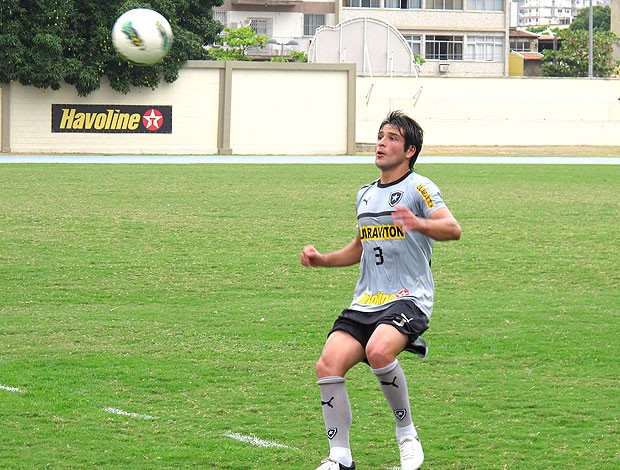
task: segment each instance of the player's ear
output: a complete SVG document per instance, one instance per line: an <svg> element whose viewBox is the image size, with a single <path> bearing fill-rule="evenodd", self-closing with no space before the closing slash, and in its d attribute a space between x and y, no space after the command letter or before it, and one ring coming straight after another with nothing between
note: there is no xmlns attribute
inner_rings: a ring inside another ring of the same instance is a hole
<svg viewBox="0 0 620 470"><path fill-rule="evenodd" d="M407 158L412 158L416 151L416 148L413 144L409 146L405 153Z"/></svg>

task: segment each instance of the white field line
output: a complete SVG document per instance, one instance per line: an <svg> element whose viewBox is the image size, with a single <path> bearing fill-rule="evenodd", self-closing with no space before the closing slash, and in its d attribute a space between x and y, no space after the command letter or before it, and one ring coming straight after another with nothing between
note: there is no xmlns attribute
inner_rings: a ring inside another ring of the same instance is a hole
<svg viewBox="0 0 620 470"><path fill-rule="evenodd" d="M374 156L227 156L213 156L169 155L165 156L143 155L2 155L0 159L0 163L121 163L156 164L165 163L184 164L207 163L236 164L277 164L281 163L294 164L374 164ZM526 157L458 156L447 157L441 156L422 156L418 163L447 163L508 164L563 164L616 165L620 164L620 157Z"/></svg>
<svg viewBox="0 0 620 470"><path fill-rule="evenodd" d="M236 433L231 432L227 432L222 435L230 438L259 447L273 447L290 449L295 450L299 450L298 448L285 445L274 442L266 441L253 436L244 435Z"/></svg>
<svg viewBox="0 0 620 470"><path fill-rule="evenodd" d="M7 386L3 385L0 385L0 390L17 393L24 393L24 390L14 387Z"/></svg>
<svg viewBox="0 0 620 470"><path fill-rule="evenodd" d="M124 411L119 409L108 407L102 409L104 410L102 411L115 414L139 419L143 419L147 420L156 419L156 417L148 415L141 414L129 412Z"/></svg>

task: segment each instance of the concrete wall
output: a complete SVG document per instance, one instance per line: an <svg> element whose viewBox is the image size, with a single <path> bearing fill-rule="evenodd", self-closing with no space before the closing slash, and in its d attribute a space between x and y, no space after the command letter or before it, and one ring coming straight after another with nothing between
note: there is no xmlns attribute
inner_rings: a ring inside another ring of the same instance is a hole
<svg viewBox="0 0 620 470"><path fill-rule="evenodd" d="M22 153L177 154L350 154L355 152L355 66L351 64L309 64L195 61L183 68L177 81L171 84L161 83L157 89L139 88L126 95L116 93L105 80L100 89L83 98L78 97L73 86L66 85L57 91L27 87L14 83L4 87L1 95L3 115L2 151ZM52 104L91 105L109 105L110 110L121 105L172 106L172 133L82 133L52 132Z"/></svg>
<svg viewBox="0 0 620 470"><path fill-rule="evenodd" d="M417 119L425 130L425 143L429 145L524 145L620 145L620 79L528 78L410 78L400 77L377 79L357 77L357 143L375 142L378 122L391 109L402 109Z"/></svg>
<svg viewBox="0 0 620 470"><path fill-rule="evenodd" d="M9 123L10 109L9 86L0 84L0 152L9 152L10 148L9 144L10 138L10 133Z"/></svg>
<svg viewBox="0 0 620 470"><path fill-rule="evenodd" d="M0 109L1 146L3 152L30 153L176 154L246 154L337 155L355 153L356 144L375 143L378 125L390 110L400 109L412 115L424 127L426 145L516 145L620 145L620 79L396 77L356 77L354 64L300 64L195 62L188 65L174 84L162 84L155 90L139 89L126 96L114 92L104 83L101 90L79 99L70 85L56 91L24 87L17 83L2 87ZM56 103L170 105L173 110L172 134L129 134L51 133L51 105Z"/></svg>

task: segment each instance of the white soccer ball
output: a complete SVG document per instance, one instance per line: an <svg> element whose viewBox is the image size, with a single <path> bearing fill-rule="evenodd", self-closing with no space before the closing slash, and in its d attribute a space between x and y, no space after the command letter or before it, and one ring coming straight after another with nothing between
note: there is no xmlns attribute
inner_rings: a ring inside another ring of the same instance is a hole
<svg viewBox="0 0 620 470"><path fill-rule="evenodd" d="M158 12L144 8L136 8L126 12L119 17L112 28L112 40L114 47L120 56L129 61L141 65L152 65L162 60L171 48L173 40L172 28L166 18Z"/></svg>

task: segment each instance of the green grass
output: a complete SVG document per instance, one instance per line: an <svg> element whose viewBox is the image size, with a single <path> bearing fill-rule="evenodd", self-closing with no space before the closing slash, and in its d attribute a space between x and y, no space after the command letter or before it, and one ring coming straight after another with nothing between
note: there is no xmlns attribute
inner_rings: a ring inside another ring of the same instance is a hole
<svg viewBox="0 0 620 470"><path fill-rule="evenodd" d="M0 169L0 386L22 388L23 394L0 389L1 468L117 468L312 469L328 454L313 367L334 317L349 303L358 269L304 269L298 263L300 249L310 242L325 251L341 247L355 235L354 198L358 187L378 176L373 165L4 165ZM620 166L423 165L417 170L435 180L464 229L461 242L437 243L433 260L438 300L427 337L432 350L425 361L405 354L400 359L409 378L413 412L425 448L427 469L615 469L620 467L620 303L619 290ZM352 447L359 469L387 469L399 465L392 418L373 376L364 365L351 370L348 382L354 416ZM228 431L286 445L291 448L261 448L224 436ZM156 418L143 419L104 412L106 406Z"/></svg>

